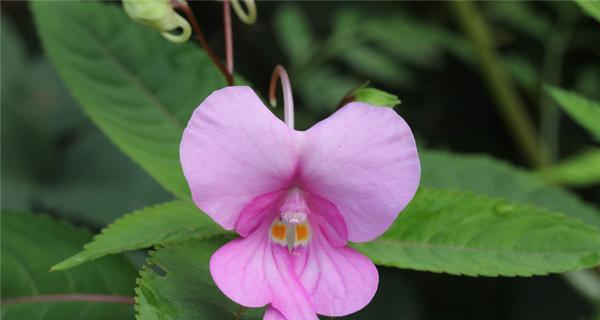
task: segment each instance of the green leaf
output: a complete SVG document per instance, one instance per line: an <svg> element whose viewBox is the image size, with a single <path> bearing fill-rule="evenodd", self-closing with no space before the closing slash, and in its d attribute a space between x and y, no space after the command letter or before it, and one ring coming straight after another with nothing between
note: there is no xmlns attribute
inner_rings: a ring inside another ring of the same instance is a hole
<svg viewBox="0 0 600 320"><path fill-rule="evenodd" d="M209 271L209 262L211 254L226 242L226 238L212 238L201 240L194 240L161 247L151 254L148 260L148 264L141 272L141 277L137 280L138 286L136 290L136 310L138 314L138 320L179 319L231 320L246 319L261 319L265 310L256 308L246 309L236 304L224 296L214 284ZM157 268L162 269L160 273L154 272Z"/></svg>
<svg viewBox="0 0 600 320"><path fill-rule="evenodd" d="M69 89L88 115L114 143L168 190L180 198L189 198L189 191L179 163L178 148L182 132L193 110L209 93L225 85L224 79L205 54L192 44L173 44L166 41L157 33L132 22L119 6L104 3L88 2L52 2L34 1L31 5L39 34L46 52Z"/></svg>
<svg viewBox="0 0 600 320"><path fill-rule="evenodd" d="M575 1L589 16L595 18L599 23L600 21L600 1L598 0L575 0Z"/></svg>
<svg viewBox="0 0 600 320"><path fill-rule="evenodd" d="M84 250L52 267L52 270L64 270L101 257L110 254L150 247L160 244L164 244L192 238L202 238L226 232L215 224L208 216L197 209L191 202L183 201L173 201L159 205L142 209L126 215L112 223L95 236L93 241L84 246Z"/></svg>
<svg viewBox="0 0 600 320"><path fill-rule="evenodd" d="M481 155L462 155L439 151L420 150L420 155L422 167L421 180L421 186L463 191L469 191L505 199L511 202L527 204L534 204L554 212L561 212L596 226L600 226L600 214L596 208L584 202L568 191L554 186L549 186L535 174L490 157Z"/></svg>
<svg viewBox="0 0 600 320"><path fill-rule="evenodd" d="M401 103L397 96L375 88L367 87L361 87L353 93L354 101L365 102L374 105L380 106L389 107L393 108Z"/></svg>
<svg viewBox="0 0 600 320"><path fill-rule="evenodd" d="M502 64L508 73L520 86L524 88L530 92L537 92L539 85L539 75L533 64L523 57L515 55L504 55L502 58Z"/></svg>
<svg viewBox="0 0 600 320"><path fill-rule="evenodd" d="M7 19L2 19L2 63L9 66L3 69L2 95L2 182L3 186L1 204L3 208L26 210L42 207L88 225L103 226L124 213L154 203L168 200L173 198L142 170L128 159L93 126L70 97L54 69L42 55L28 55L18 34Z"/></svg>
<svg viewBox="0 0 600 320"><path fill-rule="evenodd" d="M299 88L299 92L302 96L307 106L317 112L331 114L329 113L334 112L337 105L344 97L347 93L361 83L360 81L350 77L342 75L331 68L325 67L314 70L305 80L298 84Z"/></svg>
<svg viewBox="0 0 600 320"><path fill-rule="evenodd" d="M57 180L47 186L41 196L41 202L45 208L49 208L73 219L83 220L91 225L102 227L124 214L144 206L171 200L172 196L163 189L138 166L133 163L105 137L93 127L91 130L72 143L63 155L62 169Z"/></svg>
<svg viewBox="0 0 600 320"><path fill-rule="evenodd" d="M442 52L448 42L456 43L455 38L459 37L431 23L426 23L402 14L395 14L384 18L378 17L372 17L365 19L360 24L360 33L368 39L389 52L399 59L411 64L426 66L432 64L432 60L436 59Z"/></svg>
<svg viewBox="0 0 600 320"><path fill-rule="evenodd" d="M588 97L594 100L600 100L600 91L596 88L600 88L600 64L588 64L582 66L577 70L576 77L574 85L573 90L584 96Z"/></svg>
<svg viewBox="0 0 600 320"><path fill-rule="evenodd" d="M20 77L20 73L26 66L26 59L27 57L24 45L15 27L8 17L3 14L2 15L0 34L4 45L0 48L2 56L3 80L0 84L3 94L4 95L8 93L10 94L10 90L13 89L12 84L14 83L13 79Z"/></svg>
<svg viewBox="0 0 600 320"><path fill-rule="evenodd" d="M390 57L383 51L374 49L368 46L356 46L340 54L340 59L345 62L348 66L367 77L373 80L397 85L400 84L406 84L411 81L411 77L409 71Z"/></svg>
<svg viewBox="0 0 600 320"><path fill-rule="evenodd" d="M537 40L544 42L550 29L551 25L547 17L537 12L531 3L527 2L517 2L491 1L484 4L485 14L493 19L504 23L510 26L516 30Z"/></svg>
<svg viewBox="0 0 600 320"><path fill-rule="evenodd" d="M598 229L571 218L528 205L512 204L500 199L466 193L431 189L422 189L418 193L389 230L375 241L353 245L379 265L453 274L493 276L527 276L570 271L596 266L600 263L600 233Z"/></svg>
<svg viewBox="0 0 600 320"><path fill-rule="evenodd" d="M600 148L594 148L579 155L575 156L543 170L541 173L542 177L551 183L573 186L586 186L598 184L600 183Z"/></svg>
<svg viewBox="0 0 600 320"><path fill-rule="evenodd" d="M575 121L587 130L600 142L600 103L589 100L575 93L564 90L557 87L550 86L546 86L546 90L573 119Z"/></svg>
<svg viewBox="0 0 600 320"><path fill-rule="evenodd" d="M50 179L57 170L58 158L56 147L59 136L69 129L83 117L74 115L72 111L77 111L67 93L46 61L37 56L28 55L20 35L11 23L8 17L3 17L1 30L2 42L2 73L1 90L2 94L1 105L2 112L1 123L2 167L1 171L3 188L0 202L3 208L30 210L34 203L39 203L39 196L43 188L42 183Z"/></svg>
<svg viewBox="0 0 600 320"><path fill-rule="evenodd" d="M62 256L72 254L84 243L91 239L91 233L67 224L54 221L46 216L4 211L2 215L1 235L2 239L1 244L2 253L1 268L2 319L133 319L133 308L132 304L97 302L83 295L90 294L101 295L114 299L129 300L133 297L136 271L132 264L122 256L115 256L100 260L73 271L49 273L48 268ZM59 295L68 295L60 301L51 301L47 295ZM85 300L77 302L77 298Z"/></svg>
<svg viewBox="0 0 600 320"><path fill-rule="evenodd" d="M309 25L306 17L302 11L298 6L287 4L279 5L275 16L274 27L278 41L282 45L294 68L293 69L303 66L311 57L316 44L313 33Z"/></svg>

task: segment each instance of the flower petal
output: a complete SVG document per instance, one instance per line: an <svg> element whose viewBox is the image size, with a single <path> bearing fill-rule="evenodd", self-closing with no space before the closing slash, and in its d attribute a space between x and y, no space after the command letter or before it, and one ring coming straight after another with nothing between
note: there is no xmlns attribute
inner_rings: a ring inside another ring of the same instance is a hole
<svg viewBox="0 0 600 320"><path fill-rule="evenodd" d="M276 309L272 307L268 307L263 318L263 320L286 320L286 318Z"/></svg>
<svg viewBox="0 0 600 320"><path fill-rule="evenodd" d="M335 317L347 315L363 308L371 301L378 287L378 272L373 263L367 258L353 249L346 247L333 247L320 231L315 236L310 244L299 254L294 257L294 263L295 269L305 289L311 298L317 314Z"/></svg>
<svg viewBox="0 0 600 320"><path fill-rule="evenodd" d="M239 218L236 224L236 232L243 237L247 237L266 220L272 221L279 212L279 209L283 202L286 190L267 193L259 196L251 200L242 210L239 216Z"/></svg>
<svg viewBox="0 0 600 320"><path fill-rule="evenodd" d="M266 221L247 238L239 238L228 243L217 251L211 258L210 265L211 274L216 284L223 293L235 302L248 307L259 307L269 303L288 319L307 319L318 320L316 314L308 296L294 271L290 255L285 246L275 244L269 239L268 232L270 221Z"/></svg>
<svg viewBox="0 0 600 320"><path fill-rule="evenodd" d="M300 161L300 171L303 188L335 204L343 217L348 231L348 240L358 242L362 242L374 239L386 230L412 198L417 189L420 175L420 166L414 138L409 127L403 119L391 109L373 106L363 103L350 103L325 120L308 130Z"/></svg>
<svg viewBox="0 0 600 320"><path fill-rule="evenodd" d="M208 214L226 230L234 227L241 210L250 200L262 194L278 190L288 186L297 166L298 133L291 130L271 113L249 87L227 87L216 91L206 98L194 112L183 134L180 149L180 156L184 174L191 189L193 199L197 206Z"/></svg>
<svg viewBox="0 0 600 320"><path fill-rule="evenodd" d="M331 244L336 247L345 246L348 238L346 226L343 218L334 204L320 197L305 192L305 199L306 197L308 207L311 213L311 223L318 226L320 230L328 241Z"/></svg>

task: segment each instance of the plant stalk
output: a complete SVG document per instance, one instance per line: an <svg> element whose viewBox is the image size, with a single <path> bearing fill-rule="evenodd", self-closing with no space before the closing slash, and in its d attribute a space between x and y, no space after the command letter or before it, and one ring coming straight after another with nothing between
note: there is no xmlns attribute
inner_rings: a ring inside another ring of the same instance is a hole
<svg viewBox="0 0 600 320"><path fill-rule="evenodd" d="M542 81L541 85L548 84L559 86L562 72L563 62L573 31L577 18L576 14L571 12L561 13L559 18L558 27L552 29L544 48L545 54L543 59L542 74ZM539 92L540 118L540 136L548 147L549 151L549 163L555 162L558 157L559 148L560 112L558 105L548 95L541 87Z"/></svg>
<svg viewBox="0 0 600 320"><path fill-rule="evenodd" d="M233 46L233 37L232 28L231 13L230 0L224 0L223 3L224 30L224 37L226 56L226 64L229 75L233 75L234 71Z"/></svg>
<svg viewBox="0 0 600 320"><path fill-rule="evenodd" d="M233 76L229 73L227 69L223 64L209 45L191 8L185 3L177 1L172 1L173 7L182 11L186 16L191 24L197 39L200 44L205 50L209 56L213 63L214 63L224 76L229 86L233 85Z"/></svg>
<svg viewBox="0 0 600 320"><path fill-rule="evenodd" d="M464 31L472 43L478 57L484 78L494 97L500 112L519 148L530 165L534 167L542 167L548 163L548 151L539 139L533 122L516 90L514 85L502 67L494 48L490 30L482 15L471 0L459 1L451 1L455 13Z"/></svg>

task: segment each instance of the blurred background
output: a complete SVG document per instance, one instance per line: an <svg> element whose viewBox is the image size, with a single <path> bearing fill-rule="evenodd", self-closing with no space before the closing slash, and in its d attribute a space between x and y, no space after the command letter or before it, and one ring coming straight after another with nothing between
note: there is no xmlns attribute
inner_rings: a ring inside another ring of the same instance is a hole
<svg viewBox="0 0 600 320"><path fill-rule="evenodd" d="M499 111L498 102L488 87L473 44L462 28L460 18L448 2L258 2L258 22L252 26L244 25L234 17L235 69L265 97L273 66L283 64L290 74L297 108L297 128L305 129L332 113L344 94L368 80L375 87L397 95L403 103L395 109L411 124L420 147L466 153L487 154L525 168L529 167ZM2 208L48 213L96 231L121 215L144 206L162 202L172 197L113 145L85 116L70 96L42 51L27 3L19 1L2 1L1 156ZM591 137L562 113L542 89L544 83L572 89L591 99L600 100L600 25L571 2L489 2L475 3L492 33L499 64L508 75L547 147L549 163L574 155L594 143ZM594 319L595 307L559 276L527 278L476 278L381 268L381 287L373 303L352 318L395 319ZM223 33L221 2L203 2L190 3L214 49L223 57ZM596 204L600 203L599 187L574 188L583 199Z"/></svg>

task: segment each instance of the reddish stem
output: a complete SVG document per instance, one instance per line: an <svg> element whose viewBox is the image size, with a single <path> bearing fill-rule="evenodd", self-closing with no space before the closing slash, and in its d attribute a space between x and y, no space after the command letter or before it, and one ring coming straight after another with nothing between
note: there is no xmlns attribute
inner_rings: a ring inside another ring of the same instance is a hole
<svg viewBox="0 0 600 320"><path fill-rule="evenodd" d="M231 9L229 0L224 0L223 3L224 28L225 39L226 57L226 64L229 74L233 75L234 66L233 51L233 37L232 30L231 13Z"/></svg>
<svg viewBox="0 0 600 320"><path fill-rule="evenodd" d="M2 299L0 303L3 305L23 303L42 302L69 302L76 301L91 302L106 303L129 304L135 304L134 298L129 296L111 295L89 294L48 294L46 295L40 295L24 296L5 299Z"/></svg>
<svg viewBox="0 0 600 320"><path fill-rule="evenodd" d="M192 26L197 39L200 44L205 50L213 62L225 77L228 85L233 85L233 79L232 75L228 72L226 68L214 52L207 42L206 39L194 14L190 7L185 3L175 0L171 0L173 8L181 10L187 17Z"/></svg>

